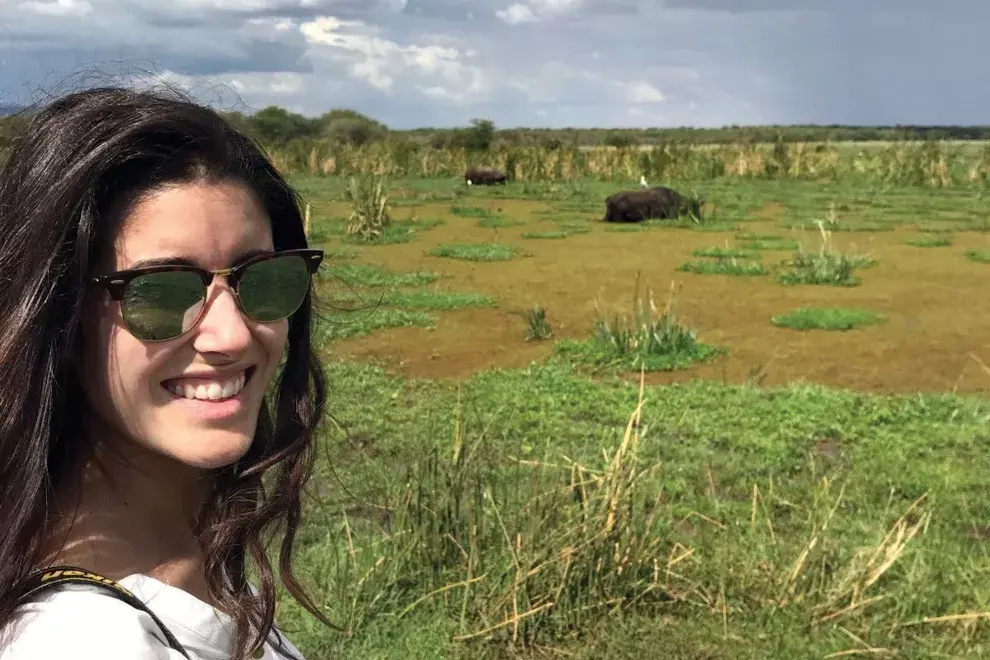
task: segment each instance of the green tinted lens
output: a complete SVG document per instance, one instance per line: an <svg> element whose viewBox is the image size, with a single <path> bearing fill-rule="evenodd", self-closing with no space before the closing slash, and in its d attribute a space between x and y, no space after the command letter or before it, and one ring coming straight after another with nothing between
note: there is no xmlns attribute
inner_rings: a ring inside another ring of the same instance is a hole
<svg viewBox="0 0 990 660"><path fill-rule="evenodd" d="M127 287L121 304L123 316L128 329L138 339L149 341L158 341L170 339L180 336L196 322L202 310L206 289L199 275L184 271L174 271L141 275L132 280Z"/></svg>
<svg viewBox="0 0 990 660"><path fill-rule="evenodd" d="M300 307L309 289L310 275L305 259L298 255L286 255L271 258L250 265L244 272L238 283L238 294L243 310L256 322L273 322L288 317Z"/></svg>

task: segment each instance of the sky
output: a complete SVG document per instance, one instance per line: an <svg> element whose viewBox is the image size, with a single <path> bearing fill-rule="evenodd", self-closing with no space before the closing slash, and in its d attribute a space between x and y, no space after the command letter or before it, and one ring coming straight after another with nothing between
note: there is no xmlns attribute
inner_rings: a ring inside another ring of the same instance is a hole
<svg viewBox="0 0 990 660"><path fill-rule="evenodd" d="M983 0L725 0L0 0L0 103L33 103L82 87L104 84L179 86L210 105L249 113L272 104L312 117L334 108L354 108L394 128L464 126L473 118L489 118L499 127L648 127L777 124L990 124L990 77L985 40L990 32L990 3Z"/></svg>

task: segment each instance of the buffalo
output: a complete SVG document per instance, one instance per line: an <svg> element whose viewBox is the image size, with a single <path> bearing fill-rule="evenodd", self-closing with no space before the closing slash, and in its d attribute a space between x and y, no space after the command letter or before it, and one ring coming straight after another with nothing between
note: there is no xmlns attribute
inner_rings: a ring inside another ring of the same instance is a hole
<svg viewBox="0 0 990 660"><path fill-rule="evenodd" d="M695 198L689 198L672 189L664 187L655 187L642 190L622 191L612 194L605 199L606 210L603 222L638 222L652 218L675 218L683 214L690 214L697 218L701 217L702 200Z"/></svg>
<svg viewBox="0 0 990 660"><path fill-rule="evenodd" d="M493 168L471 168L465 173L464 178L468 185L482 185L505 184L507 180L507 175Z"/></svg>

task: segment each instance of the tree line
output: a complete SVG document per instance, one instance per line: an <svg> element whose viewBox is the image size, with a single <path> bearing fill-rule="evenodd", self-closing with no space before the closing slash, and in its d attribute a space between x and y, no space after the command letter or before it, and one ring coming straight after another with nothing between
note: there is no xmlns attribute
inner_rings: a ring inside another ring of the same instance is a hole
<svg viewBox="0 0 990 660"><path fill-rule="evenodd" d="M610 129L606 128L497 128L490 119L474 119L467 127L447 128L426 127L409 130L391 129L377 120L351 109L333 109L315 118L291 112L279 106L269 106L251 114L233 111L225 113L235 125L262 143L275 147L284 147L296 142L317 140L354 146L385 140L408 141L435 148L459 147L474 150L486 150L499 143L509 146L535 145L547 148L608 146L621 147L672 142L698 144L723 144L745 142L838 142L912 140L990 140L990 126L939 126L917 125L872 126L825 125L741 126L734 125L716 128L695 128L691 127ZM10 136L24 115L0 116L0 146Z"/></svg>

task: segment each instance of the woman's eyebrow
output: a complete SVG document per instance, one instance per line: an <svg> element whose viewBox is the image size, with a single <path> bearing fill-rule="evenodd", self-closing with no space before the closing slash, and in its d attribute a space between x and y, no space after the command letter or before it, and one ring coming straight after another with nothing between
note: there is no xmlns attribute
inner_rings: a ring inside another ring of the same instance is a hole
<svg viewBox="0 0 990 660"><path fill-rule="evenodd" d="M183 265L196 266L197 264L190 259L182 257L175 256L173 257L163 257L139 260L127 266L125 270L137 269L150 267L179 265Z"/></svg>
<svg viewBox="0 0 990 660"><path fill-rule="evenodd" d="M175 256L154 258L140 260L128 266L126 270L161 266L184 265L198 267L202 267L195 261L187 257ZM235 266L255 256L271 253L273 250L255 249L242 252L233 260L231 267Z"/></svg>

